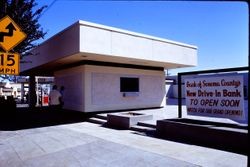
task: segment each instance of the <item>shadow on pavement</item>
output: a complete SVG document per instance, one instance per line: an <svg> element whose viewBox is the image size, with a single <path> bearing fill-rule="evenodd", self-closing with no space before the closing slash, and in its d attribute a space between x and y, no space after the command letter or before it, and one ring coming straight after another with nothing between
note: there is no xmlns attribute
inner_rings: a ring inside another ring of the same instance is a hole
<svg viewBox="0 0 250 167"><path fill-rule="evenodd" d="M6 108L4 112L1 108L0 117L0 130L7 130L5 131L18 130L32 128L44 127L48 126L52 126L56 125L73 123L82 122L86 121L91 115L80 112L74 111L65 110L55 111L52 110L48 107L45 107L41 108L36 108L32 109L26 108L17 108L16 111L7 111L7 109Z"/></svg>

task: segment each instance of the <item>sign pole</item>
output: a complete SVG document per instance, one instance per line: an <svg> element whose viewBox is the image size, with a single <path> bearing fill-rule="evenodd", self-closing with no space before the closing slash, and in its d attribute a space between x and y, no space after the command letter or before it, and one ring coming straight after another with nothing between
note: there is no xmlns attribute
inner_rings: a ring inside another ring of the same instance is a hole
<svg viewBox="0 0 250 167"><path fill-rule="evenodd" d="M181 75L182 74L178 73L178 118L182 118L182 88Z"/></svg>

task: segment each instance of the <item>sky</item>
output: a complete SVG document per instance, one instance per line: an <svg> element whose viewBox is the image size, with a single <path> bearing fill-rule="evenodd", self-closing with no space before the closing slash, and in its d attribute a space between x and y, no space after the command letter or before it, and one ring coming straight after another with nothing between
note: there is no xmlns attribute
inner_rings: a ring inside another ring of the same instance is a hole
<svg viewBox="0 0 250 167"><path fill-rule="evenodd" d="M40 7L44 5L48 6L39 19L42 28L47 34L44 39L36 42L40 43L54 35L79 20L82 20L95 23L118 28L131 31L154 36L192 45L198 46L198 63L196 67L183 68L176 70L169 70L170 75L175 75L180 72L226 68L249 66L249 53L248 49L249 35L248 5L246 2L234 1L92 1L70 0L36 0L37 6L35 7Z"/></svg>

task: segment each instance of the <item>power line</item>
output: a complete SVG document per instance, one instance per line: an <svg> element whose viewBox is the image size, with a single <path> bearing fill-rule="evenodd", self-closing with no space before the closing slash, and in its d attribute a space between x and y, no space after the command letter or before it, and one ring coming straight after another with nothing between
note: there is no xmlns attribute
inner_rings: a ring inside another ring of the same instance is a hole
<svg viewBox="0 0 250 167"><path fill-rule="evenodd" d="M40 18L54 5L57 0L53 0L50 4L44 11L45 12L41 13Z"/></svg>

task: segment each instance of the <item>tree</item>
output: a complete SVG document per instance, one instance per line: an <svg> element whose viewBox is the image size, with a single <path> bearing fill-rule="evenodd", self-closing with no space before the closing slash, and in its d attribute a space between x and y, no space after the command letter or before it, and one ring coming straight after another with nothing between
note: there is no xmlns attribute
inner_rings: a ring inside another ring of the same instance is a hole
<svg viewBox="0 0 250 167"><path fill-rule="evenodd" d="M35 10L34 7L36 7L38 3L35 3L35 0L0 0L0 19L6 16L7 15L13 19L22 29L27 35L26 39L23 41L9 52L15 52L20 54L21 61L23 57L32 55L31 50L32 49L38 45L38 44L34 42L42 37L43 39L46 34L41 27L41 26L38 22L39 18L44 10L48 6L43 6ZM5 75L1 75L1 79L2 78L11 80L16 77ZM0 51L4 51L1 47ZM26 63L24 62L20 61L22 62L20 63Z"/></svg>

